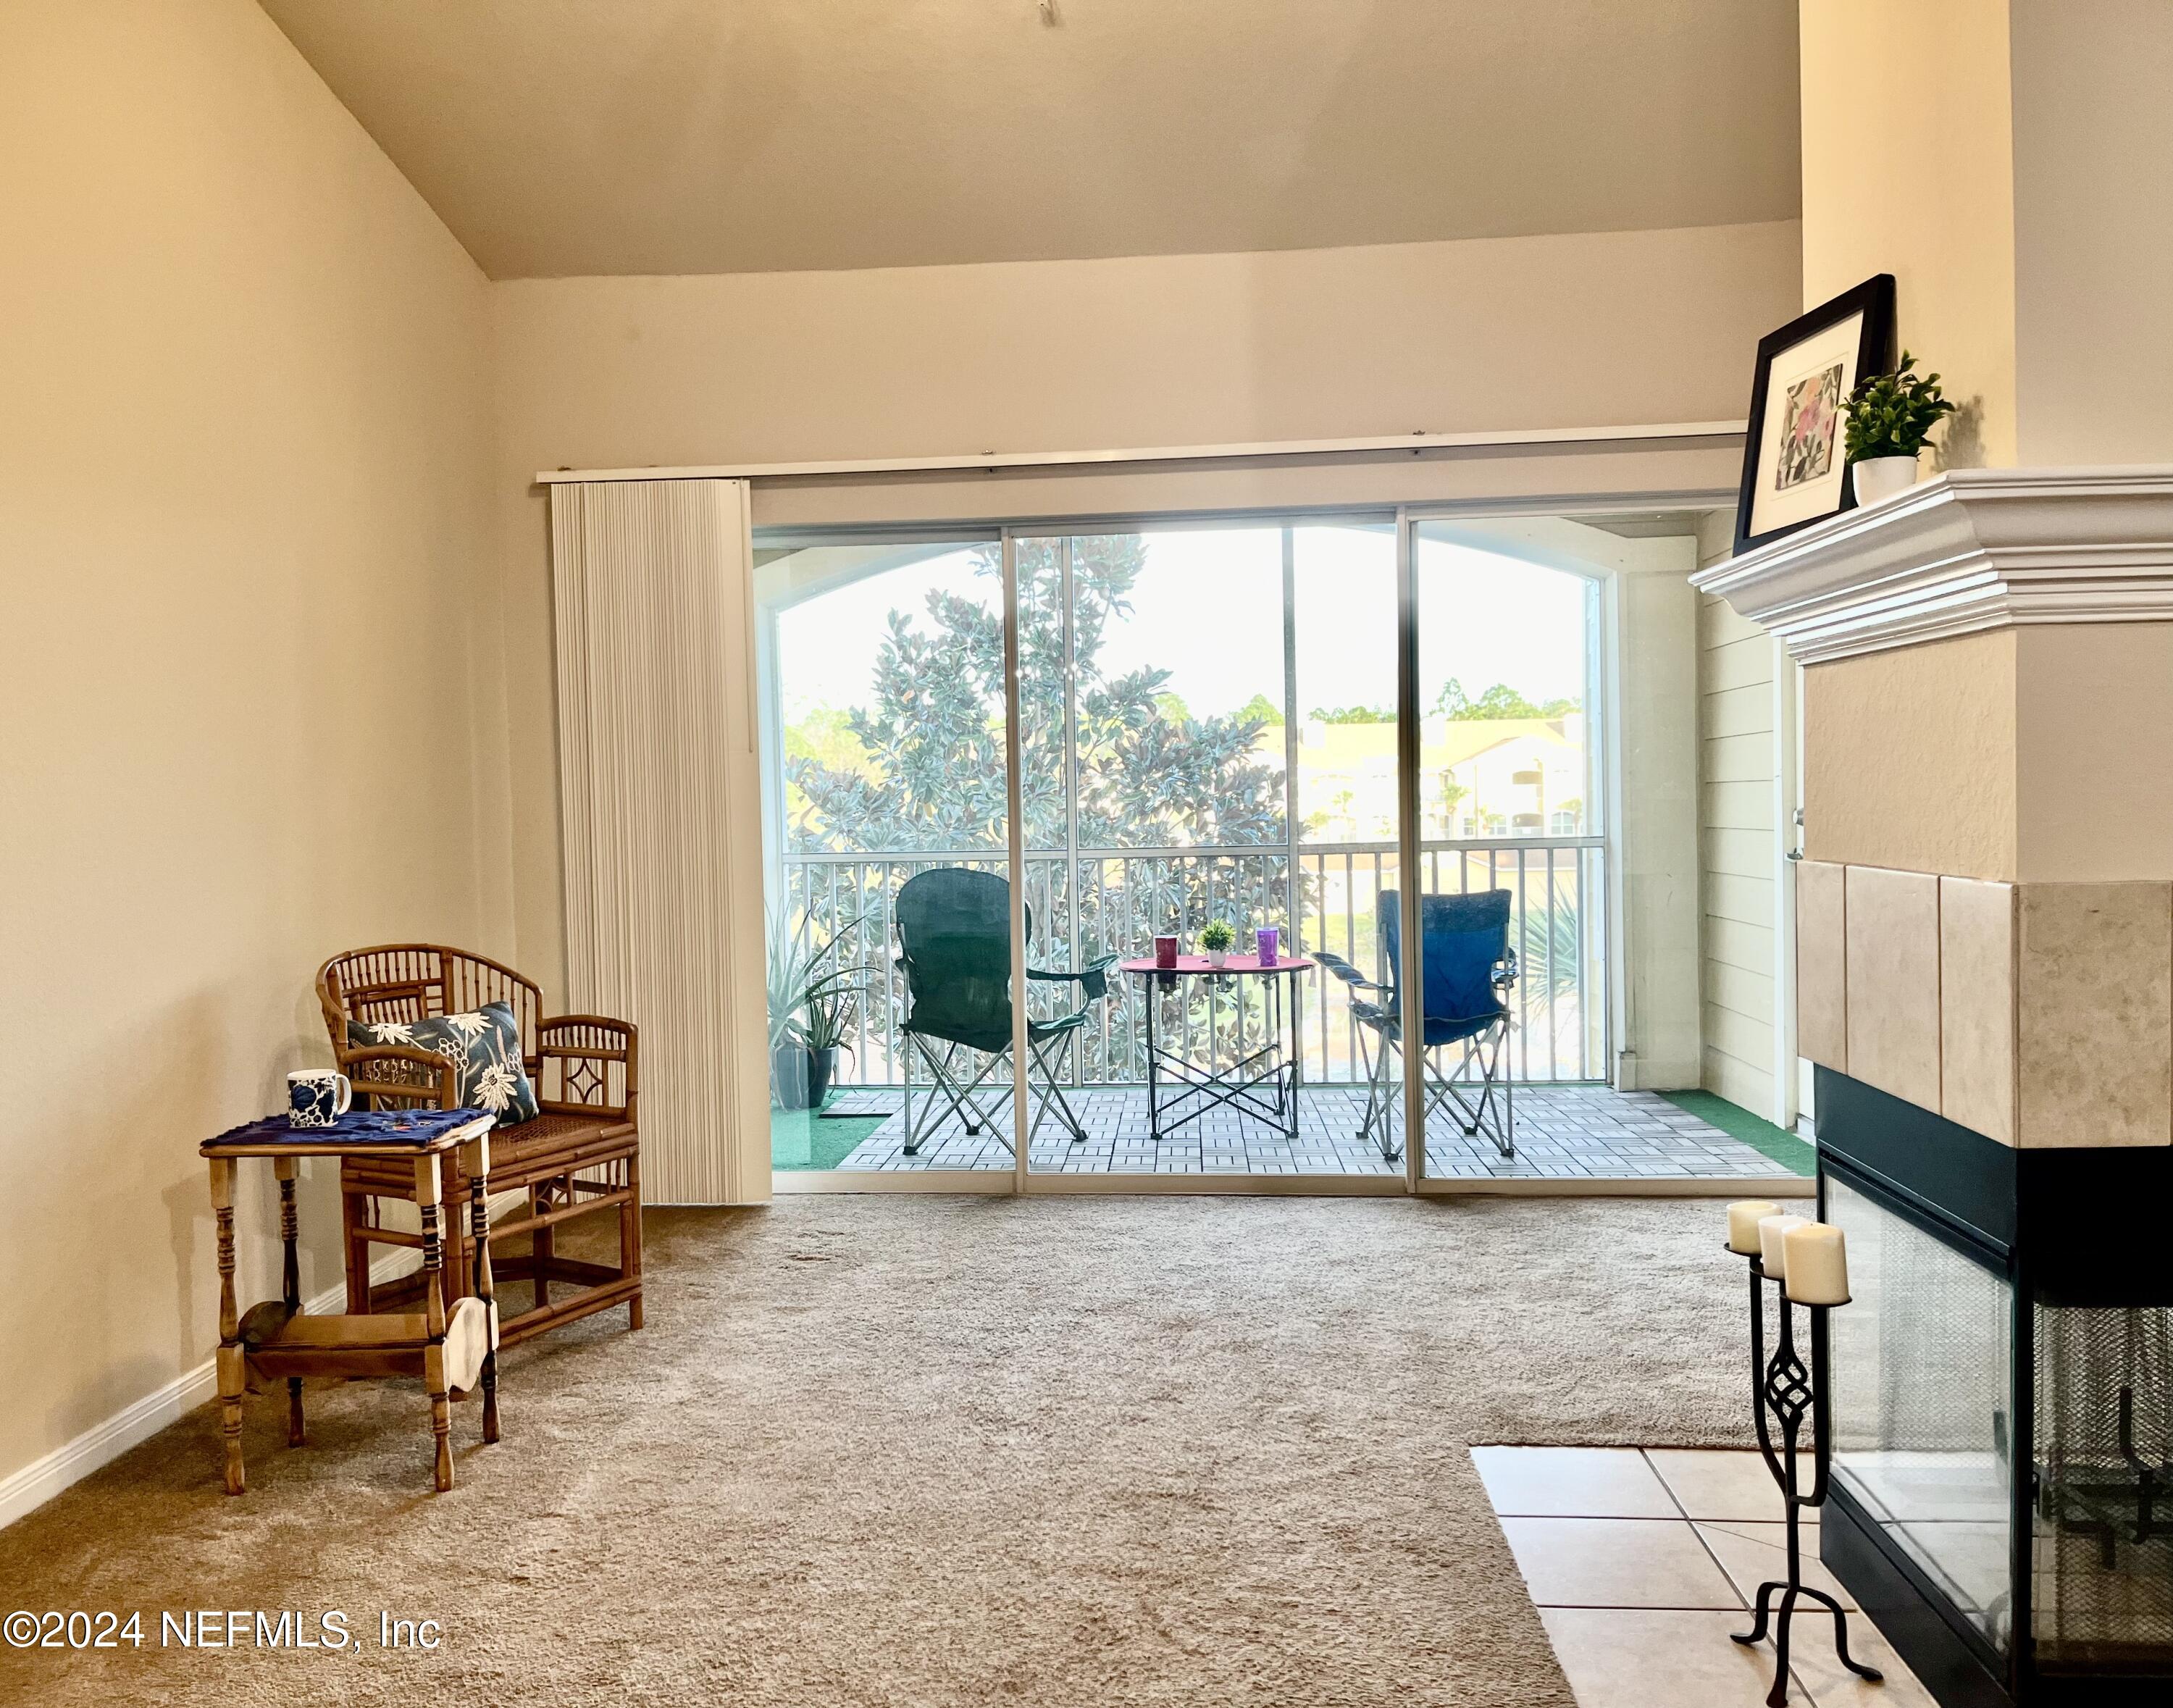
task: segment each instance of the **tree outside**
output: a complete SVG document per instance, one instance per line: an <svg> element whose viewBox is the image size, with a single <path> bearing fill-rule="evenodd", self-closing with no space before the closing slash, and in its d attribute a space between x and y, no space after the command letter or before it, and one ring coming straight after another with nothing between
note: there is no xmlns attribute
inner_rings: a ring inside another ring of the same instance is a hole
<svg viewBox="0 0 2173 1708"><path fill-rule="evenodd" d="M1005 821L1000 562L995 547L977 548L974 571L992 590L986 602L933 591L920 614L893 610L877 661L871 708L822 715L841 723L859 751L849 755L819 745L804 719L788 741L786 772L795 795L790 835L793 850L906 853L1001 849ZM1235 715L1194 716L1168 688L1169 670L1144 669L1112 674L1100 662L1107 628L1132 614L1129 595L1145 567L1145 542L1136 535L1075 538L1073 563L1079 845L1084 848L1275 845L1284 840L1282 768L1261 758L1257 738L1281 713L1261 701ZM1066 846L1061 576L1056 541L1031 541L1018 546L1022 783L1029 849L1056 851Z"/></svg>
<svg viewBox="0 0 2173 1708"><path fill-rule="evenodd" d="M1107 856L1035 864L1029 885L1037 965L1068 966L1073 954L1126 953L1160 930L1193 934L1211 916L1241 928L1288 923L1285 841L1284 768L1260 752L1268 707L1195 717L1170 690L1167 669L1105 670L1101 659L1109 626L1131 616L1130 594L1146 566L1146 543L1135 535L1079 536L1072 541L1077 846ZM991 591L985 601L934 590L919 614L892 610L877 659L870 706L801 720L787 735L790 849L892 854L1001 853L1006 817L1000 552L977 549L973 570ZM1062 574L1057 541L1033 541L1019 545L1022 790L1029 851L1060 854L1067 846ZM1138 1016L1126 1007L1092 1048L1121 1059L1135 1056ZM1176 859L1124 857L1122 849L1203 846L1262 849L1261 854ZM879 919L888 911L857 895L848 909ZM1236 1037L1234 1013L1196 1020ZM882 946L864 940L861 957L875 966ZM1088 1070L1116 1068L1119 1060L1097 1059Z"/></svg>

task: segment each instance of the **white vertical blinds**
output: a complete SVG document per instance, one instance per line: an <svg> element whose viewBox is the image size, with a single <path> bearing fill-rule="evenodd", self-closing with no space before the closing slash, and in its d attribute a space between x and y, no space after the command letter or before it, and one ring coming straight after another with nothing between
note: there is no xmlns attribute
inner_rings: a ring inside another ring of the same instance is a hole
<svg viewBox="0 0 2173 1708"><path fill-rule="evenodd" d="M655 1204L763 1202L770 1194L767 1032L748 488L742 480L554 484L551 508L569 1006L627 1018L639 1026L644 1198Z"/></svg>

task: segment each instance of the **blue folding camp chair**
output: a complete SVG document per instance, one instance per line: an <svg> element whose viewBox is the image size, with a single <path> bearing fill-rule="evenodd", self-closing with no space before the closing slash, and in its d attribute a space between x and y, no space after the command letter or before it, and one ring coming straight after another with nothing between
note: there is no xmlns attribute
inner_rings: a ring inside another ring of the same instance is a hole
<svg viewBox="0 0 2173 1708"><path fill-rule="evenodd" d="M1504 1158L1514 1156L1513 1095L1502 1068L1512 1020L1507 1000L1518 977L1517 956L1509 943L1512 892L1496 889L1463 894L1423 895L1420 900L1422 940L1422 1044L1419 1055L1426 1081L1426 1111L1448 1113L1468 1136L1486 1133ZM1401 913L1398 892L1381 890L1377 896L1378 928L1387 983L1368 980L1343 958L1324 951L1318 958L1351 989L1350 1009L1359 1023L1361 1052L1367 1073L1368 1101L1359 1136L1377 1145L1385 1160L1397 1161L1403 1153L1391 1122L1396 1100L1388 1072L1390 1049L1404 1054L1399 1002ZM1460 1045L1460 1057L1444 1072L1437 1053Z"/></svg>
<svg viewBox="0 0 2173 1708"><path fill-rule="evenodd" d="M958 1116L970 1134L985 1126L1010 1149L1010 1139L975 1096L1013 1048L1008 880L994 873L950 866L917 873L900 887L894 907L909 1006L902 1027L905 1038L905 1155L917 1154L925 1136L946 1113ZM1085 1142L1086 1133L1064 1094L1056 1072L1070 1043L1089 1021L1092 1005L1106 997L1113 954L1076 971L1027 968L1028 981L1080 986L1078 1006L1053 1019L1027 1019L1027 1046L1043 1092L1028 1134L1029 1143L1053 1106L1075 1143ZM918 1054L930 1070L935 1085L915 1120L913 1060ZM1027 941L1033 941L1031 908L1025 913Z"/></svg>

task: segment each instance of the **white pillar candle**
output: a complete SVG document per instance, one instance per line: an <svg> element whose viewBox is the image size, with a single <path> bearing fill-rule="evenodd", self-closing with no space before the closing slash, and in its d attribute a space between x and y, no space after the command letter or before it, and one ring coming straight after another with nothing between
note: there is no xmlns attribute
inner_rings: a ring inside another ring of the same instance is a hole
<svg viewBox="0 0 2173 1708"><path fill-rule="evenodd" d="M1806 1220L1786 1231L1783 1239L1786 1291L1791 1301L1808 1305L1836 1306L1847 1303L1850 1298L1844 1233L1838 1226Z"/></svg>
<svg viewBox="0 0 2173 1708"><path fill-rule="evenodd" d="M1793 1215L1775 1215L1761 1218L1758 1224L1761 1240L1762 1269L1766 1276L1780 1280L1786 1275L1784 1237L1789 1229L1804 1224L1808 1219Z"/></svg>
<svg viewBox="0 0 2173 1708"><path fill-rule="evenodd" d="M1766 1200L1750 1200L1731 1203L1728 1207L1729 1249L1739 1255L1758 1255L1762 1250L1758 1226L1764 1218L1781 1214L1779 1204Z"/></svg>

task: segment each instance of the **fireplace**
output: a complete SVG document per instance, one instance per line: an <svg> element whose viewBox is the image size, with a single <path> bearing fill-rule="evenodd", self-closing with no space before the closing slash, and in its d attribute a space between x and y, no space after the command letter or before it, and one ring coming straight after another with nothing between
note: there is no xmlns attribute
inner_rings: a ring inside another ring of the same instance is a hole
<svg viewBox="0 0 2173 1708"><path fill-rule="evenodd" d="M1821 1529L1821 1555L1946 1708L2173 1702L2173 1251L2157 1221L2173 1199L2173 1148L2011 1148L1830 1069L1817 1070L1821 1216L1847 1230L1854 1301L1832 1316L1833 1487Z"/></svg>
<svg viewBox="0 0 2173 1708"><path fill-rule="evenodd" d="M1777 636L1804 669L1800 703L1803 848L1793 861L1796 1048L1815 1064L1821 1215L1846 1230L1855 1300L1829 1320L1833 1492L1821 1515L1820 1553L1946 1708L2173 1702L2173 1247L2159 1224L2173 1197L2173 466L1951 469L1888 500L1816 522L1697 574L1692 585Z"/></svg>

